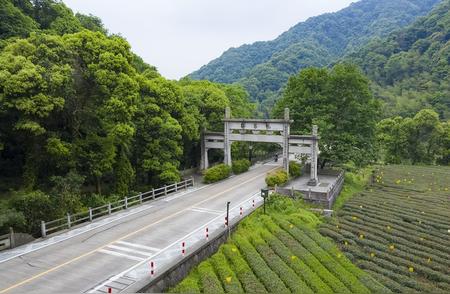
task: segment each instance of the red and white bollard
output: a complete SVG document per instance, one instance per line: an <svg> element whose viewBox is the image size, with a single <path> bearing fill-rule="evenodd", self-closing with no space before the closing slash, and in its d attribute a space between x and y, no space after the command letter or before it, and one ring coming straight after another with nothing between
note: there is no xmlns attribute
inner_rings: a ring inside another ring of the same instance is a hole
<svg viewBox="0 0 450 294"><path fill-rule="evenodd" d="M182 242L182 254L184 257L186 252L185 247L185 242Z"/></svg>
<svg viewBox="0 0 450 294"><path fill-rule="evenodd" d="M206 233L205 231L206 239L207 241L209 238L209 231L207 226L206 229Z"/></svg>
<svg viewBox="0 0 450 294"><path fill-rule="evenodd" d="M240 215L241 219L243 215L243 209L244 208L240 207Z"/></svg>
<svg viewBox="0 0 450 294"><path fill-rule="evenodd" d="M112 293L112 288L110 287L108 287L108 293Z"/></svg>
<svg viewBox="0 0 450 294"><path fill-rule="evenodd" d="M154 268L154 262L152 261L150 262L151 272L151 276L153 277L155 273Z"/></svg>
<svg viewBox="0 0 450 294"><path fill-rule="evenodd" d="M254 209L255 205L255 200L253 198L252 202L252 206Z"/></svg>

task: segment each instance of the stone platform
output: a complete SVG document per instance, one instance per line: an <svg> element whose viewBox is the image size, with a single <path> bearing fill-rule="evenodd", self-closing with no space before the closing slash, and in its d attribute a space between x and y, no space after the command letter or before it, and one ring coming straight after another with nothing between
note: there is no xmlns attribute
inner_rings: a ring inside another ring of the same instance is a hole
<svg viewBox="0 0 450 294"><path fill-rule="evenodd" d="M318 186L308 186L307 182L311 179L309 173L305 173L301 176L289 182L282 187L278 187L276 191L281 194L293 197L295 192L300 192L303 196L304 200L321 205L328 209L331 209L332 205L342 189L344 181L344 171L324 170L320 170L318 176Z"/></svg>

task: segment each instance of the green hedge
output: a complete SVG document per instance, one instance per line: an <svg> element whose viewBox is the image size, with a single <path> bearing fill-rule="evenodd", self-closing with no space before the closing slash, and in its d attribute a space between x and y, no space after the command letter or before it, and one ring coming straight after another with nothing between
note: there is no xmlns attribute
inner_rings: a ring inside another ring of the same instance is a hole
<svg viewBox="0 0 450 294"><path fill-rule="evenodd" d="M240 174L249 170L251 164L250 161L246 159L241 159L243 160L239 160L233 161L232 166L232 170L234 174Z"/></svg>
<svg viewBox="0 0 450 294"><path fill-rule="evenodd" d="M219 164L206 170L204 173L204 182L207 183L211 183L216 182L229 177L231 173L231 167L227 165L223 164Z"/></svg>
<svg viewBox="0 0 450 294"><path fill-rule="evenodd" d="M295 178L301 176L301 170L302 166L298 163L294 161L290 161L289 164L289 173L290 177Z"/></svg>
<svg viewBox="0 0 450 294"><path fill-rule="evenodd" d="M285 184L288 180L288 176L285 170L278 170L274 172L268 174L265 180L267 185L270 187L272 187L276 185L281 185Z"/></svg>

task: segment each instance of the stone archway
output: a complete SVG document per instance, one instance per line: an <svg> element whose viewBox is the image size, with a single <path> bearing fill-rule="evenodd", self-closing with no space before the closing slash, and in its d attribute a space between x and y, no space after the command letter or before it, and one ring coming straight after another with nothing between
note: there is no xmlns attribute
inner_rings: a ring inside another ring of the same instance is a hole
<svg viewBox="0 0 450 294"><path fill-rule="evenodd" d="M289 108L284 109L284 119L247 119L231 118L231 112L228 106L225 111L224 126L224 133L203 131L201 142L201 169L207 169L209 165L208 160L208 149L220 149L224 150L224 163L231 166L232 162L231 157L231 144L238 141L245 142L255 142L276 143L280 145L283 150L282 157L284 169L289 173L289 154L299 154L308 155L311 163L311 177L308 184L312 186L316 186L318 182L317 171L317 160L319 152L318 145L319 136L317 126L313 126L313 131L311 135L300 136L290 135L290 124L294 121L289 119Z"/></svg>

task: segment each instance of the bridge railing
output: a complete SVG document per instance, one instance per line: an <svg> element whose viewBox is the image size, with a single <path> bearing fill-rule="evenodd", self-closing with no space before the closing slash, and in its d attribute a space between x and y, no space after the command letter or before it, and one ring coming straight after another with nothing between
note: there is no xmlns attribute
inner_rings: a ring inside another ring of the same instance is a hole
<svg viewBox="0 0 450 294"><path fill-rule="evenodd" d="M67 213L66 217L46 222L41 220L41 233L42 237L46 237L49 234L62 230L69 229L74 226L87 222L91 222L97 218L112 214L118 211L127 209L132 206L140 205L146 202L178 192L179 190L186 189L194 186L194 179L192 177L183 181L168 185L132 196L124 198L115 202L111 202L101 206L93 208L89 208L85 211L72 214Z"/></svg>

